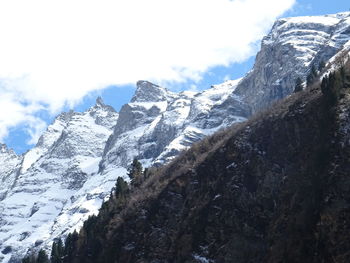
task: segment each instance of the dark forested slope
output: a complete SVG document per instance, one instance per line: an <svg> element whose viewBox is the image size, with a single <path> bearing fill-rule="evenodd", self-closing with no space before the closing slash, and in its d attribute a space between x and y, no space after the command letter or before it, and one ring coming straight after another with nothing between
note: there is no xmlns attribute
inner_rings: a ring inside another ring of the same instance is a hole
<svg viewBox="0 0 350 263"><path fill-rule="evenodd" d="M277 262L348 262L350 255L350 115L349 74L343 69L324 80L280 102L247 122L218 133L195 145L167 166L150 172L142 184L129 190L120 182L110 199L101 209L99 216L90 218L85 224L66 262L82 263L113 262Z"/></svg>

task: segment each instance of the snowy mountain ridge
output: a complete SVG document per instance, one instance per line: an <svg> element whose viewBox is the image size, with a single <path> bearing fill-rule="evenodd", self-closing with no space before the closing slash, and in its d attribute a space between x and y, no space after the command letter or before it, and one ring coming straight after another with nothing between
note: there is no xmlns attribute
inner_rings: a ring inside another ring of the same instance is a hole
<svg viewBox="0 0 350 263"><path fill-rule="evenodd" d="M255 64L253 68L237 87L236 92L252 108L252 112L258 111L268 106L274 101L284 97L292 93L294 89L296 79L299 77L304 79L310 71L312 66L318 67L320 63L329 61L335 54L339 52L350 39L350 12L343 12L343 13L321 16L314 16L283 18L277 20L273 26L270 33L262 40L261 50L257 53Z"/></svg>
<svg viewBox="0 0 350 263"><path fill-rule="evenodd" d="M19 156L2 144L0 150L0 240L0 263L16 262L31 248L35 250L41 247L49 248L53 239L80 228L89 215L97 213L102 201L108 196L119 175L129 180L125 171L134 158L137 158L147 167L168 162L195 142L220 129L245 120L253 113L270 105L273 101L291 94L294 88L294 82L297 77L305 78L312 65L331 59L343 48L347 48L350 38L350 12L327 16L296 18L282 18L277 21L268 36L264 38L253 69L242 79L228 81L199 92L187 91L176 93L147 81L138 81L135 93L130 102L124 105L118 113L99 98L94 106L82 113L72 111L60 114L39 139L37 145L23 156Z"/></svg>
<svg viewBox="0 0 350 263"><path fill-rule="evenodd" d="M133 98L130 103L124 105L120 112L116 113L112 107L104 104L101 98L96 99L96 105L81 113L72 111L60 114L40 138L36 146L22 156L18 156L12 151L3 146L4 160L11 159L12 163L1 174L7 183L2 185L1 191L5 193L0 205L0 240L3 262L14 261L23 256L28 248L49 247L54 237L64 236L75 229L80 228L89 215L97 213L102 202L109 194L119 175L127 180L126 169L134 157L139 158L145 166L167 162L177 155L180 151L188 148L193 142L198 140L220 128L222 126L201 127L201 118L195 123L200 114L206 114L230 94L238 82L214 86L208 90L199 93L189 92L175 93L146 81L139 81ZM245 118L237 116L238 122Z"/></svg>
<svg viewBox="0 0 350 263"><path fill-rule="evenodd" d="M1 192L7 191L6 197L0 202L0 242L2 251L10 248L19 249L19 253L36 244L41 244L54 233L53 223L62 211L67 203L77 192L86 181L87 176L97 172L99 162L103 152L104 145L119 115L111 107L103 105L97 101L96 105L83 113L71 112L60 114L53 123L40 138L36 146L21 157L13 158L13 160L24 160L19 164L11 165L15 167L6 177L7 184L1 184ZM11 249L11 253L4 254L3 262L9 261L11 254L16 252Z"/></svg>

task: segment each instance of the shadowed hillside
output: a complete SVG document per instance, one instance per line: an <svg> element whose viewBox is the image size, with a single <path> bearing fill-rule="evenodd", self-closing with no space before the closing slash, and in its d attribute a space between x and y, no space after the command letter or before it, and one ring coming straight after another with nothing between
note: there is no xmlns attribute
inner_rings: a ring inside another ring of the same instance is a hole
<svg viewBox="0 0 350 263"><path fill-rule="evenodd" d="M250 121L220 132L195 145L170 164L152 173L139 187L134 187L118 197L113 197L101 208L100 215L89 219L81 231L71 262L345 262L350 256L350 239L347 234L350 229L347 219L350 215L349 204L350 136L348 132L350 115L348 86L349 82L348 72L341 70L320 83L314 84L305 91L300 92L282 101Z"/></svg>

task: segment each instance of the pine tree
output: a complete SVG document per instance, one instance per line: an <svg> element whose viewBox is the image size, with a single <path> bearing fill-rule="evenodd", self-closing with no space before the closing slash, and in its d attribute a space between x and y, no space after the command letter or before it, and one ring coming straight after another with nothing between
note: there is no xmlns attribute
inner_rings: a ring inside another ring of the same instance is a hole
<svg viewBox="0 0 350 263"><path fill-rule="evenodd" d="M145 179L149 177L150 176L150 172L149 168L145 168L143 174L143 178Z"/></svg>
<svg viewBox="0 0 350 263"><path fill-rule="evenodd" d="M63 242L61 238L59 238L57 244L57 250L60 257L60 261L58 262L62 263L63 262L62 258L63 260L64 252L64 247Z"/></svg>
<svg viewBox="0 0 350 263"><path fill-rule="evenodd" d="M340 73L342 88L346 88L344 89L350 88L350 78L349 71L348 73L344 64L340 69Z"/></svg>
<svg viewBox="0 0 350 263"><path fill-rule="evenodd" d="M60 263L64 262L62 261L64 253L64 249L62 240L59 237L58 241L54 240L52 245L51 256L50 258L51 262L52 263Z"/></svg>
<svg viewBox="0 0 350 263"><path fill-rule="evenodd" d="M127 193L129 189L128 190L128 186L127 182L121 177L119 177L117 178L115 194L116 198L125 197L125 196Z"/></svg>
<svg viewBox="0 0 350 263"><path fill-rule="evenodd" d="M35 259L34 255L29 255L31 256L27 256L22 259L22 263L36 263L36 259Z"/></svg>
<svg viewBox="0 0 350 263"><path fill-rule="evenodd" d="M48 257L46 253L43 249L41 249L38 254L38 256L36 262L37 263L48 263L50 262Z"/></svg>
<svg viewBox="0 0 350 263"><path fill-rule="evenodd" d="M135 158L130 166L128 170L128 176L129 176L131 180L131 184L135 186L137 186L141 184L143 172L142 164Z"/></svg>
<svg viewBox="0 0 350 263"><path fill-rule="evenodd" d="M321 83L321 90L325 98L330 105L333 105L338 101L340 93L340 90L342 86L341 75L339 72L334 72L329 74L329 76L323 78L322 82Z"/></svg>
<svg viewBox="0 0 350 263"><path fill-rule="evenodd" d="M51 263L56 263L60 262L58 261L59 257L58 259L59 255L58 257L57 244L55 240L54 240L52 244L51 252L51 256L50 257Z"/></svg>
<svg viewBox="0 0 350 263"><path fill-rule="evenodd" d="M326 96L328 91L329 80L329 76L325 76L322 80L321 84L321 88L322 94Z"/></svg>
<svg viewBox="0 0 350 263"><path fill-rule="evenodd" d="M348 73L346 76L345 74L344 84L344 88L348 88L346 89L350 88L350 76Z"/></svg>
<svg viewBox="0 0 350 263"><path fill-rule="evenodd" d="M72 245L72 237L71 233L69 233L66 238L65 243L64 258L63 262L70 262L70 258Z"/></svg>
<svg viewBox="0 0 350 263"><path fill-rule="evenodd" d="M302 81L300 77L298 77L295 82L295 86L294 91L295 93L298 92L302 91L303 89Z"/></svg>
<svg viewBox="0 0 350 263"><path fill-rule="evenodd" d="M66 239L64 249L64 257L63 262L66 263L71 263L73 260L76 247L76 243L78 239L78 234L75 230L73 233L69 233Z"/></svg>

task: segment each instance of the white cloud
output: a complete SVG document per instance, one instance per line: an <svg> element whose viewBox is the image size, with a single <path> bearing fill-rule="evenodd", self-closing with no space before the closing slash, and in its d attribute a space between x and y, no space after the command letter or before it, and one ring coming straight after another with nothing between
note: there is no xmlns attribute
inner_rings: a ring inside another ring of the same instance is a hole
<svg viewBox="0 0 350 263"><path fill-rule="evenodd" d="M254 43L263 37L275 19L294 4L295 0L132 0L125 1L117 0L62 0L58 1L48 0L2 0L0 4L0 78L2 82L0 88L0 111L8 114L0 114L0 140L6 136L8 128L27 121L43 105L52 112L57 112L64 104L74 105L85 95L94 90L101 89L110 84L122 84L133 83L139 79L158 81L175 81L198 80L204 72L211 67L246 60L254 51ZM37 119L39 126L41 121Z"/></svg>

